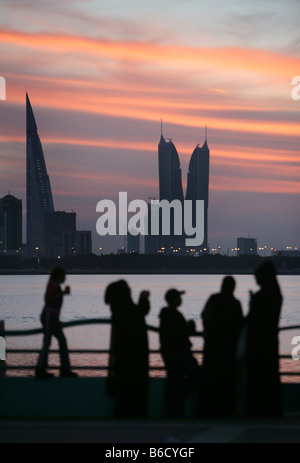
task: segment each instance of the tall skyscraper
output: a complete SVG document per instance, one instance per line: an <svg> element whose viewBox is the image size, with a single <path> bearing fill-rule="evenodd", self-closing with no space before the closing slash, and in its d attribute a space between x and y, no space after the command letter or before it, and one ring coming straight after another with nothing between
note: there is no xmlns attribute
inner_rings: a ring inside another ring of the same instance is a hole
<svg viewBox="0 0 300 463"><path fill-rule="evenodd" d="M145 254L156 254L161 251L162 244L161 239L161 234L157 235L152 235L151 232L151 225L153 220L152 219L152 211L153 213L155 207L159 207L157 205L157 200L154 205L150 203L148 205L148 212L147 223L148 235L145 236ZM155 219L155 224L159 229L159 224ZM154 197L151 201L155 201Z"/></svg>
<svg viewBox="0 0 300 463"><path fill-rule="evenodd" d="M62 254L64 232L76 232L76 213L72 212L57 211L52 213L44 213L44 217L45 231L44 238L45 248L44 250L46 255L51 258L56 257Z"/></svg>
<svg viewBox="0 0 300 463"><path fill-rule="evenodd" d="M92 252L92 240L91 231L65 231L63 234L61 253L62 257L75 256L81 256L90 255Z"/></svg>
<svg viewBox="0 0 300 463"><path fill-rule="evenodd" d="M164 200L172 201L176 199L183 201L184 199L182 184L182 175L179 157L177 150L171 139L166 141L161 132L161 138L158 147L159 173L159 181L160 201Z"/></svg>
<svg viewBox="0 0 300 463"><path fill-rule="evenodd" d="M26 94L27 151L27 188L26 192L27 198L27 253L28 257L33 257L45 254L45 241L44 243L45 228L44 213L54 213L54 208L49 176L48 176L41 142L37 130L37 126L34 115L28 95Z"/></svg>
<svg viewBox="0 0 300 463"><path fill-rule="evenodd" d="M19 251L22 247L22 200L18 199L13 196L9 194L0 200L0 250L11 251Z"/></svg>
<svg viewBox="0 0 300 463"><path fill-rule="evenodd" d="M209 244L208 241L208 215L209 193L209 181L210 159L210 153L207 142L207 131L206 129L205 141L202 147L198 145L195 149L190 160L187 182L187 189L186 200L193 200L193 222L195 227L196 207L196 200L204 200L204 240L203 245L197 248L203 250L208 249Z"/></svg>
<svg viewBox="0 0 300 463"><path fill-rule="evenodd" d="M129 230L127 236L127 244L126 251L128 254L133 253L141 254L140 253L140 249L141 235L139 234L135 235L133 232L135 231L133 230Z"/></svg>
<svg viewBox="0 0 300 463"><path fill-rule="evenodd" d="M240 237L238 238L237 239L237 255L241 256L246 255L257 255L257 239L255 238L248 238Z"/></svg>
<svg viewBox="0 0 300 463"><path fill-rule="evenodd" d="M159 174L159 183L160 201L166 200L170 202L178 199L183 205L184 197L182 183L182 174L179 156L175 146L171 139L166 140L163 135L162 129L161 132L161 136L158 148ZM167 253L171 253L174 248L181 248L184 244L184 236L179 236L174 234L174 215L171 209L171 231L170 236L161 236L160 248L164 250Z"/></svg>

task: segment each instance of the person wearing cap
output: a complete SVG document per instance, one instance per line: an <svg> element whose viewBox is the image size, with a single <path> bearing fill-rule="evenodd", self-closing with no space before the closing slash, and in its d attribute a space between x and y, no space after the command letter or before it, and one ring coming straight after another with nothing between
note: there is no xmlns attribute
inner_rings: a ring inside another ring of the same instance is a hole
<svg viewBox="0 0 300 463"><path fill-rule="evenodd" d="M190 336L195 333L195 323L192 321L187 321L184 316L178 309L182 303L182 296L185 292L174 289L170 289L166 294L165 298L168 305L161 310L160 317L160 335L161 353L166 367L167 373L166 402L166 410L168 417L179 417L183 415L185 402L186 398L196 390L199 372L199 367L196 360L193 356L191 350L192 344L190 340Z"/></svg>

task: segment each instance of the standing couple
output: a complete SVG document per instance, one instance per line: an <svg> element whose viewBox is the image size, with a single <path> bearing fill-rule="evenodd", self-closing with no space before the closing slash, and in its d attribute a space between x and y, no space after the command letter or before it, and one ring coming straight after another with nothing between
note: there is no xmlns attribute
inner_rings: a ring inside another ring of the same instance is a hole
<svg viewBox="0 0 300 463"><path fill-rule="evenodd" d="M244 319L240 303L233 295L236 281L231 277L226 277L223 282L221 293L213 296L209 299L202 314L205 341L203 367L203 394L200 406L202 413L207 416L216 416L232 414L237 412L253 416L282 416L282 395L279 371L279 351L278 328L282 303L282 297L274 266L269 262L265 262L255 272L256 283L261 287L258 292L251 295L249 313Z"/></svg>

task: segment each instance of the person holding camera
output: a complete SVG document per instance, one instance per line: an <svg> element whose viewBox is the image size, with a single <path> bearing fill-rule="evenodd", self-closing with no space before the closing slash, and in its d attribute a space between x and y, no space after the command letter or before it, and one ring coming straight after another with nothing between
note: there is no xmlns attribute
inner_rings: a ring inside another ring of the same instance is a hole
<svg viewBox="0 0 300 463"><path fill-rule="evenodd" d="M115 418L148 418L149 373L149 353L148 336L146 322L146 317L150 310L149 291L142 291L137 304L132 299L131 289L125 279L111 283L107 288L105 294L105 303L110 306L112 327L111 332L110 351L107 384L107 393L115 399L115 410L114 414Z"/></svg>
<svg viewBox="0 0 300 463"><path fill-rule="evenodd" d="M46 370L48 366L48 354L51 343L52 337L53 336L58 340L59 346L61 365L60 377L75 377L78 375L71 371L67 342L59 319L64 296L70 295L70 288L68 285L63 291L61 285L65 283L66 279L66 273L62 268L58 267L52 271L47 287L45 297L45 305L41 315L41 321L43 326L44 334L43 346L40 353L36 370L36 378L44 379L52 378L54 375L47 372Z"/></svg>

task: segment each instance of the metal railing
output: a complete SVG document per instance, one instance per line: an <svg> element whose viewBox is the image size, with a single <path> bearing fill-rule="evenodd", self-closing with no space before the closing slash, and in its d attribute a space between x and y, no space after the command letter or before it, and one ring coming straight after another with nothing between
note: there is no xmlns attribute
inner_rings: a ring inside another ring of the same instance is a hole
<svg viewBox="0 0 300 463"><path fill-rule="evenodd" d="M43 328L24 330L4 330L4 322L0 322L0 336L5 337L13 337L30 336L43 334ZM68 328L87 325L111 325L111 319L86 319L84 320L80 320L61 323L63 329ZM106 349L76 349L78 350L68 349L69 354L110 354L112 350ZM36 366L26 365L7 365L6 362L0 362L0 370L35 370ZM96 370L94 371L108 370L109 366L97 365L88 365L82 366L73 365L71 369L78 370ZM7 349L6 354L39 354L41 350L35 349ZM282 327L279 328L279 332L295 330L300 329L300 325L292 325L294 326ZM280 372L281 376L300 376L300 370L298 371ZM165 371L165 366L153 366L149 365L149 371ZM154 326L146 325L147 330L152 332L159 333L159 328ZM149 355L160 355L162 351L158 350L149 350ZM287 359L292 360L292 355L279 355L279 359ZM201 332L196 332L190 337L203 337L205 333ZM48 370L59 370L60 366L50 366ZM60 350L49 350L49 354L58 354ZM203 350L193 350L193 354L203 354Z"/></svg>

